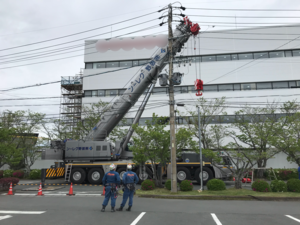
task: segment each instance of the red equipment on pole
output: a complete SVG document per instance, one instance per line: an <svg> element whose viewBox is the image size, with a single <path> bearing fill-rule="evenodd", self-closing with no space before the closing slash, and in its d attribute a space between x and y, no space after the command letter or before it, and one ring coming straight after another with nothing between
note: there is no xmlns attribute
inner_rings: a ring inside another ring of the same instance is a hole
<svg viewBox="0 0 300 225"><path fill-rule="evenodd" d="M65 195L72 196L76 194L73 194L73 187L72 182L69 190L69 194L67 194Z"/></svg>
<svg viewBox="0 0 300 225"><path fill-rule="evenodd" d="M7 195L15 195L13 193L12 184L11 182L10 186L9 191Z"/></svg>
<svg viewBox="0 0 300 225"><path fill-rule="evenodd" d="M195 90L197 91L196 96L202 96L203 86L203 81L200 79L196 79L195 84Z"/></svg>
<svg viewBox="0 0 300 225"><path fill-rule="evenodd" d="M44 194L42 192L42 186L40 182L39 191L38 189L38 194L35 196L44 196Z"/></svg>

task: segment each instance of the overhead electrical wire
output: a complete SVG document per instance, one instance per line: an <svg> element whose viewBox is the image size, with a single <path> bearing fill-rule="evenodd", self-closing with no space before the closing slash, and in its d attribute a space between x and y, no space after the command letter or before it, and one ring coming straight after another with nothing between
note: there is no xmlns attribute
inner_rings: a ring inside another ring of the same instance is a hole
<svg viewBox="0 0 300 225"><path fill-rule="evenodd" d="M249 9L251 8L247 9L231 9L227 8L223 9L217 8L196 8L186 7L186 9L190 9L203 10L209 10L226 11L280 11L278 12L283 11L293 11L297 12L300 11L300 9Z"/></svg>

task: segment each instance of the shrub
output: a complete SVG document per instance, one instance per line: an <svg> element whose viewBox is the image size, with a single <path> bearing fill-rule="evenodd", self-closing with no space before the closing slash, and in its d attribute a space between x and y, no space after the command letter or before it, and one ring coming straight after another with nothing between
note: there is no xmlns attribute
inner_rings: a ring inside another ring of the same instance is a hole
<svg viewBox="0 0 300 225"><path fill-rule="evenodd" d="M285 182L280 180L273 180L270 185L271 191L274 192L287 192L287 186Z"/></svg>
<svg viewBox="0 0 300 225"><path fill-rule="evenodd" d="M4 179L5 178L12 177L13 174L13 170L5 170L3 174Z"/></svg>
<svg viewBox="0 0 300 225"><path fill-rule="evenodd" d="M185 180L181 182L180 185L180 190L183 191L191 191L193 190L193 186L192 181L189 180Z"/></svg>
<svg viewBox="0 0 300 225"><path fill-rule="evenodd" d="M153 181L149 180L146 180L142 182L141 187L142 190L153 190L155 187L155 185Z"/></svg>
<svg viewBox="0 0 300 225"><path fill-rule="evenodd" d="M10 177L8 178L1 178L0 181L0 187L1 187L6 190L8 190L11 183L14 185L18 184L19 183L19 179L14 177Z"/></svg>
<svg viewBox="0 0 300 225"><path fill-rule="evenodd" d="M208 181L207 186L208 190L215 191L217 191L226 190L226 186L224 182L224 181L217 179L212 179Z"/></svg>
<svg viewBox="0 0 300 225"><path fill-rule="evenodd" d="M298 173L297 169L273 169L277 179L280 180L299 179L298 178ZM265 177L269 179L271 175L273 179L273 172L270 170L266 170L265 173Z"/></svg>
<svg viewBox="0 0 300 225"><path fill-rule="evenodd" d="M287 181L287 190L290 192L296 192L300 193L300 180L298 179L291 179Z"/></svg>
<svg viewBox="0 0 300 225"><path fill-rule="evenodd" d="M0 179L4 177L3 176L4 171L2 170L0 170Z"/></svg>
<svg viewBox="0 0 300 225"><path fill-rule="evenodd" d="M24 171L18 170L16 171L14 171L12 176L15 177L19 178L23 178L24 176Z"/></svg>
<svg viewBox="0 0 300 225"><path fill-rule="evenodd" d="M166 189L171 190L171 181L169 178L165 183L165 185Z"/></svg>
<svg viewBox="0 0 300 225"><path fill-rule="evenodd" d="M39 169L35 169L31 170L31 171L29 175L29 178L32 179L40 179L41 177L41 170Z"/></svg>
<svg viewBox="0 0 300 225"><path fill-rule="evenodd" d="M266 181L262 180L256 180L258 181L254 181L252 185L252 187L253 191L262 192L270 192L270 190L271 190L269 185Z"/></svg>

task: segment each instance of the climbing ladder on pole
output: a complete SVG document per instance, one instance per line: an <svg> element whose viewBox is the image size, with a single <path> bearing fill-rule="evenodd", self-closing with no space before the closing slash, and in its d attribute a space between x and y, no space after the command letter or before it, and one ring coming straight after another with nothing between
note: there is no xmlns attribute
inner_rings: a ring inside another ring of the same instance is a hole
<svg viewBox="0 0 300 225"><path fill-rule="evenodd" d="M70 182L71 173L72 169L72 164L67 164L66 167L65 176L65 180L66 182Z"/></svg>

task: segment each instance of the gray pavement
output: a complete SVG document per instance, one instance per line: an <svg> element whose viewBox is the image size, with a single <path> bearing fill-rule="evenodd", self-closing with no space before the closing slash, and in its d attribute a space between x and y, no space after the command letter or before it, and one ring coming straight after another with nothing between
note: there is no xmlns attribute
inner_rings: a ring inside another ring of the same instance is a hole
<svg viewBox="0 0 300 225"><path fill-rule="evenodd" d="M299 202L270 202L248 201L214 201L192 200L154 199L146 199L135 197L132 212L120 212L110 213L110 206L105 213L100 212L102 202L104 198L99 196L53 196L45 195L44 197L28 196L10 196L0 195L0 224L6 225L30 225L35 224L44 225L53 224L57 225L96 224L114 225L119 224L141 224L146 225L161 224L165 225L182 224L229 225L251 225L255 224L274 225L280 225L284 224L295 225L300 223ZM117 207L121 203L121 198L117 198ZM30 213L41 213L39 214L28 214ZM293 218L287 217L286 215L292 216Z"/></svg>

